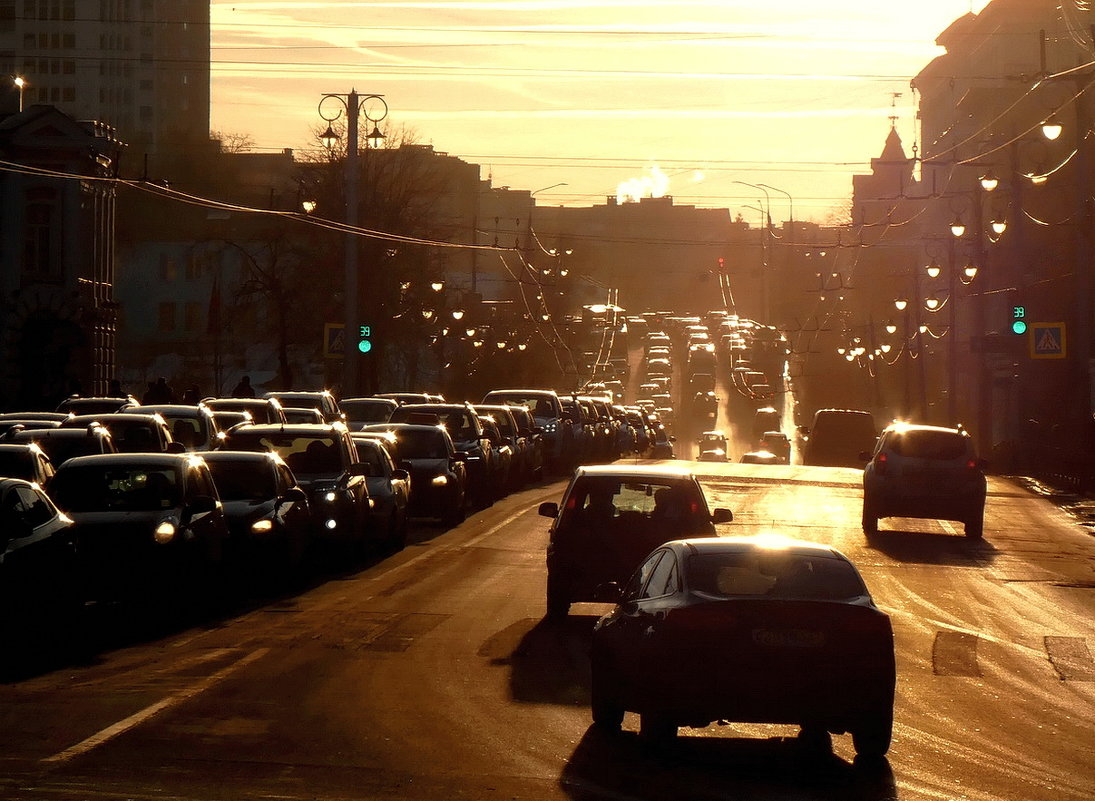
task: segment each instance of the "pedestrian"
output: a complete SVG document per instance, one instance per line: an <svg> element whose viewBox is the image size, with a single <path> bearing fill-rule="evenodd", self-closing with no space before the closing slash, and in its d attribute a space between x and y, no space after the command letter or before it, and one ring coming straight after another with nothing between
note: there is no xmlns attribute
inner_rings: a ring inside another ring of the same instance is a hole
<svg viewBox="0 0 1095 801"><path fill-rule="evenodd" d="M198 385L194 384L189 386L184 392L182 402L187 405L196 405L200 403L202 396Z"/></svg>
<svg viewBox="0 0 1095 801"><path fill-rule="evenodd" d="M173 388L168 384L166 378L161 375L154 383L150 384L149 388L142 400L142 404L146 405L167 404L176 403L176 398Z"/></svg>
<svg viewBox="0 0 1095 801"><path fill-rule="evenodd" d="M244 375L236 386L232 391L232 397L241 398L255 398L255 392L251 384L250 375Z"/></svg>

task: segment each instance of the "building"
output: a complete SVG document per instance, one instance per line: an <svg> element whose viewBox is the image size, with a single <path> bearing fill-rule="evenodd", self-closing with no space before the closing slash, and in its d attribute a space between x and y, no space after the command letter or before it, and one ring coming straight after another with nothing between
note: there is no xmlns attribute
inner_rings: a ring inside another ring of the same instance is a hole
<svg viewBox="0 0 1095 801"><path fill-rule="evenodd" d="M51 106L34 104L19 113L0 118L0 159L26 168L5 168L0 174L0 303L0 405L10 409L51 409L69 393L104 394L114 376L116 319L114 242L115 200L114 172L123 147L111 127L95 122L79 122Z"/></svg>
<svg viewBox="0 0 1095 801"><path fill-rule="evenodd" d="M6 99L9 106L22 94L22 104L50 104L76 119L95 119L113 127L128 144L129 173L142 173L144 160L170 151L182 151L208 141L210 112L210 2L201 0L0 0L0 75L20 76L27 83L23 89L9 88Z"/></svg>

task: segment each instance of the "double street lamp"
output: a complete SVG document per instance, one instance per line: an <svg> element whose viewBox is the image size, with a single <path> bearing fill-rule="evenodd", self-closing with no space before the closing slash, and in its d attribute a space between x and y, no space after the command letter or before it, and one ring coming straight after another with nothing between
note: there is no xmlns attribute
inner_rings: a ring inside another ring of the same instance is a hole
<svg viewBox="0 0 1095 801"><path fill-rule="evenodd" d="M346 114L345 199L345 224L354 227L359 226L359 189L358 153L359 119L363 115L373 128L366 138L367 146L378 147L383 143L384 137L377 124L387 116L388 108L381 94L360 94L353 90L347 94L325 93L318 104L318 114L329 124L320 139L328 149L332 149L340 138L331 125ZM356 334L362 327L374 325L375 321L361 322L358 309L359 295L358 241L354 233L349 229L345 235L344 269L344 316L343 397L350 397L358 391L359 379L358 342L365 353L372 340L360 338ZM334 110L333 116L324 112L325 107Z"/></svg>

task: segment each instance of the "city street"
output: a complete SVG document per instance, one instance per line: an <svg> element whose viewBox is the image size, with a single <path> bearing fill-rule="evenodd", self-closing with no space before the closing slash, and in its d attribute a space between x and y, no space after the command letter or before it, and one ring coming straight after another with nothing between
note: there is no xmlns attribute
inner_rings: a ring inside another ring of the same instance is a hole
<svg viewBox="0 0 1095 801"><path fill-rule="evenodd" d="M893 746L883 764L856 763L849 736L834 736L831 756L797 743L795 727L732 724L685 730L669 749L652 754L638 743L636 716L628 715L617 738L590 729L588 647L591 628L604 605L577 604L562 625L543 622L547 520L535 512L539 502L560 499L563 483L545 484L510 496L448 531L418 524L405 551L296 594L242 604L227 615L150 634L117 619L96 633L98 650L89 660L0 685L0 796L7 799L613 799L848 799L1064 801L1093 798L1095 707L1095 539L1057 508L1006 480L990 476L984 541L967 539L960 525L936 520L883 520L880 534L867 543L860 528L861 470L837 468L695 464L712 506L730 507L736 520L719 528L722 536L776 533L833 545L858 565L878 605L893 618L899 680Z"/></svg>

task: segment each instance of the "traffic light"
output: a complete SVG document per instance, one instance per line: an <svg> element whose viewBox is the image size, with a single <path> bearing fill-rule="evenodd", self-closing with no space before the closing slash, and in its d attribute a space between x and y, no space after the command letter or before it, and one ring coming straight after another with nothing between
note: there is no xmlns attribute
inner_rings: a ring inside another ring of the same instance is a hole
<svg viewBox="0 0 1095 801"><path fill-rule="evenodd" d="M1028 327L1025 320L1026 310L1024 306L1014 305L1012 311L1012 315L1011 329L1014 334L1021 335L1026 333Z"/></svg>
<svg viewBox="0 0 1095 801"><path fill-rule="evenodd" d="M368 353L372 350L372 341L371 326L367 325L360 325L357 346L358 351L363 354Z"/></svg>

